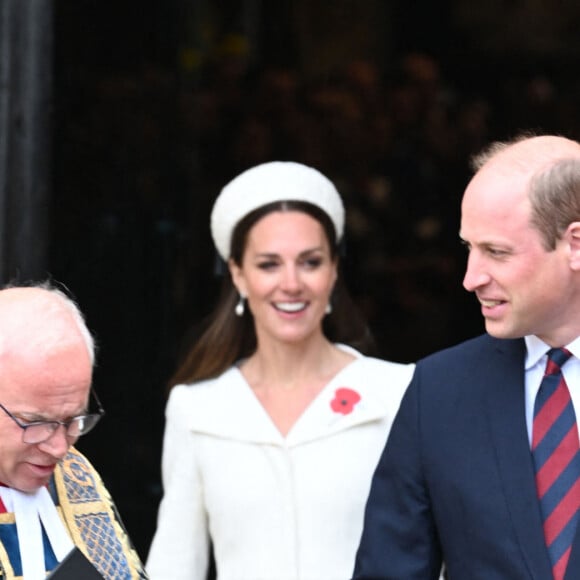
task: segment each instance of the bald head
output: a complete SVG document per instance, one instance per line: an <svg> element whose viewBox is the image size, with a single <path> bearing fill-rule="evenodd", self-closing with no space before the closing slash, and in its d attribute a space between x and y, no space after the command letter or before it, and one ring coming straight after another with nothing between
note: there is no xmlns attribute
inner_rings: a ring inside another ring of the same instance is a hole
<svg viewBox="0 0 580 580"><path fill-rule="evenodd" d="M580 143L563 137L550 135L529 137L519 137L509 142L495 142L472 159L472 165L476 171L492 168L496 169L503 164L513 170L536 172L564 158L580 158Z"/></svg>
<svg viewBox="0 0 580 580"><path fill-rule="evenodd" d="M545 249L553 249L560 237L571 223L580 221L580 143L560 136L545 135L519 138L507 143L495 143L473 159L473 165L477 172L466 189L462 207L472 202L482 208L486 203L509 214L518 205L527 205L531 225L541 233Z"/></svg>
<svg viewBox="0 0 580 580"><path fill-rule="evenodd" d="M462 202L460 235L469 250L464 285L467 290L475 293L481 303L487 331L498 338L516 338L534 334L551 346L564 346L580 334L577 312L580 308L580 143L557 136L528 137L509 144L495 144L481 160L481 166L467 187Z"/></svg>
<svg viewBox="0 0 580 580"><path fill-rule="evenodd" d="M83 344L91 361L94 359L94 342L75 303L58 290L44 287L12 287L0 290L0 363L4 357L18 354L21 357L25 352L32 356L41 355L79 343Z"/></svg>

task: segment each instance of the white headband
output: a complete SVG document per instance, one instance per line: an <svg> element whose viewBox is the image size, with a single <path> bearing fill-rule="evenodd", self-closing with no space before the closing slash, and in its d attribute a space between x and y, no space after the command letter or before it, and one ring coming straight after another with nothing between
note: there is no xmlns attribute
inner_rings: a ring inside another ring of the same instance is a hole
<svg viewBox="0 0 580 580"><path fill-rule="evenodd" d="M344 228L344 207L339 194L332 182L317 170L295 162L281 162L277 161L262 164L247 170L228 183L221 191L214 204L211 215L211 231L215 246L223 259L227 260L230 256L231 235L236 226L243 218L254 210L271 203L279 201L296 201L307 202L318 207L328 215L334 225L337 242L341 239Z"/></svg>

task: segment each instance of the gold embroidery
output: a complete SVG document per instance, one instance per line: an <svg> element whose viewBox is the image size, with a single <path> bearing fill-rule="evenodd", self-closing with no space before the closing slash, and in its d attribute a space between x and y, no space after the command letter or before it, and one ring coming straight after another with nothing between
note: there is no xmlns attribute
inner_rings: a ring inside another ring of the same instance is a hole
<svg viewBox="0 0 580 580"><path fill-rule="evenodd" d="M112 580L123 580L143 578L144 576L140 559L130 544L128 536L117 519L114 504L102 481L88 460L76 450L71 449L55 473L55 483L63 516L73 541L90 560L105 578Z"/></svg>
<svg viewBox="0 0 580 580"><path fill-rule="evenodd" d="M64 459L55 470L54 481L59 505L57 510L73 541L107 580L135 580L147 578L140 560L118 518L114 504L100 477L86 458L72 447ZM22 580L22 576L15 576L6 548L0 543L0 580ZM14 513L1 513L0 518L0 525L7 525L16 523Z"/></svg>

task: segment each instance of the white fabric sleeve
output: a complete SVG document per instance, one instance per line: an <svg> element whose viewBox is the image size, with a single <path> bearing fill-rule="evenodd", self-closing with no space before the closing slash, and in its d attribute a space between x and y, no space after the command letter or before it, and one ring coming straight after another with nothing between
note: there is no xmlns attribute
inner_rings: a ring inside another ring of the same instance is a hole
<svg viewBox="0 0 580 580"><path fill-rule="evenodd" d="M164 494L159 508L157 526L146 564L146 568L151 580L205 580L208 566L209 538L202 480L196 459L195 435L188 423L189 399L187 389L195 389L195 386L179 386L172 389L166 408L166 422L163 445L162 460L162 477Z"/></svg>

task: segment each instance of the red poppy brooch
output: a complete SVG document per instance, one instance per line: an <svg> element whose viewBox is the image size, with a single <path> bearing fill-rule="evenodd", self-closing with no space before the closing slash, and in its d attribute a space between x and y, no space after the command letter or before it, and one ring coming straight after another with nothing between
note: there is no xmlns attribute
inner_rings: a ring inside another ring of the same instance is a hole
<svg viewBox="0 0 580 580"><path fill-rule="evenodd" d="M350 414L353 410L354 406L360 401L361 397L357 392L349 388L342 387L336 390L334 399L329 403L333 411L345 415Z"/></svg>

